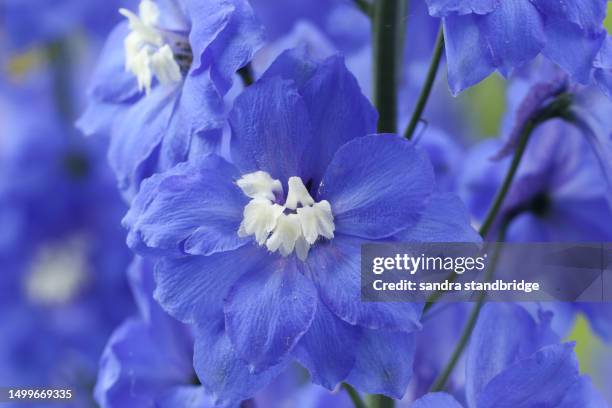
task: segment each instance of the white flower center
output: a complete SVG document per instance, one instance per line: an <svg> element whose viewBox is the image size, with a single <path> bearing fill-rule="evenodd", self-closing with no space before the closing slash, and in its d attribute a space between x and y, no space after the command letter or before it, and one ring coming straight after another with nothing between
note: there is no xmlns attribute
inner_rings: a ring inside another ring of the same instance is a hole
<svg viewBox="0 0 612 408"><path fill-rule="evenodd" d="M37 252L30 267L30 271L25 280L25 290L28 297L32 302L43 304L66 304L76 297L89 278L88 261L88 245L85 237L78 235L64 241L41 247Z"/></svg>
<svg viewBox="0 0 612 408"><path fill-rule="evenodd" d="M129 10L122 8L118 11L128 19L131 31L126 38L124 42L126 62L126 70L133 73L137 77L139 89L149 94L154 76L162 84L169 84L181 81L183 73L188 70L193 59L191 48L187 37L175 32L158 28L158 23L160 14L158 6L151 0L142 0L139 6L139 14L137 15Z"/></svg>
<svg viewBox="0 0 612 408"><path fill-rule="evenodd" d="M291 177L288 181L288 191L284 205L279 205L275 201L284 194L281 182L272 178L267 172L259 171L245 175L237 181L237 185L251 200L244 208L243 219L238 232L239 237L254 236L259 245L264 245L272 252L278 252L284 257L288 256L295 251L299 259L305 261L310 248L320 237L333 240L335 230L334 219L330 203L326 199L316 203L299 177Z"/></svg>

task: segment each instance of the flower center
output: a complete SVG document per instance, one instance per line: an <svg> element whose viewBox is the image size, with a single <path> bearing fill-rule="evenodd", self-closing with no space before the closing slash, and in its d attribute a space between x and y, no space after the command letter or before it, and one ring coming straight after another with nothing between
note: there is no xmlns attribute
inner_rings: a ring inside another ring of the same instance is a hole
<svg viewBox="0 0 612 408"><path fill-rule="evenodd" d="M137 15L129 10L123 8L118 11L129 20L130 32L124 42L126 61L125 66L127 71L131 72L136 76L140 91L145 90L149 94L154 76L162 84L168 84L180 82L183 76L189 69L193 60L193 56L187 35L163 29L158 26L160 13L157 4L151 0L142 0L139 6L139 14Z"/></svg>
<svg viewBox="0 0 612 408"><path fill-rule="evenodd" d="M278 252L284 257L288 256L295 251L299 259L305 261L311 246L321 237L333 240L335 227L330 203L326 199L316 203L299 177L291 177L288 181L288 192L283 206L277 203L279 197L283 197L283 190L281 182L272 178L267 172L259 171L245 175L236 183L251 200L244 208L243 219L238 232L239 237L254 236L259 245L264 245L272 252Z"/></svg>
<svg viewBox="0 0 612 408"><path fill-rule="evenodd" d="M88 251L88 246L84 237L79 235L62 242L43 246L38 250L30 267L30 272L25 279L25 290L29 299L37 303L58 305L68 303L77 296L80 290L86 283L89 276L87 255Z"/></svg>

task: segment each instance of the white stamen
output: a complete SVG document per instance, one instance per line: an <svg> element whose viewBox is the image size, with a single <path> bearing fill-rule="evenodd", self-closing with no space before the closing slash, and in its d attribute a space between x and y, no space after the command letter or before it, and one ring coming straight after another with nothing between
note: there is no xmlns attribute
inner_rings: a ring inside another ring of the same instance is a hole
<svg viewBox="0 0 612 408"><path fill-rule="evenodd" d="M276 227L278 218L283 214L284 208L278 204L274 204L269 200L261 198L255 198L245 206L243 214L243 220L239 228L238 234L241 238L255 234L255 238L259 245L264 245L269 235Z"/></svg>
<svg viewBox="0 0 612 408"><path fill-rule="evenodd" d="M320 235L328 239L333 239L334 235L335 226L333 221L334 219L331 211L331 207L328 201L324 200L309 207L304 207L297 209L297 213L299 216L304 237L307 242L312 245Z"/></svg>
<svg viewBox="0 0 612 408"><path fill-rule="evenodd" d="M288 256L295 251L300 260L305 261L311 246L321 237L333 240L335 227L331 206L328 201L315 202L299 177L291 177L288 181L288 192L284 207L274 203L278 194L282 195L283 190L280 181L274 179L266 172L259 171L245 175L237 181L237 185L241 188L245 195L253 199L245 207L241 224L238 233L242 237L253 235L260 246L264 243L270 252L278 252L284 257Z"/></svg>
<svg viewBox="0 0 612 408"><path fill-rule="evenodd" d="M282 256L287 256L293 252L296 242L301 236L302 232L299 217L295 214L283 214L278 220L276 227L266 242L267 249L272 252L279 251Z"/></svg>
<svg viewBox="0 0 612 408"><path fill-rule="evenodd" d="M154 75L162 85L179 82L182 78L180 65L176 61L172 48L165 43L164 32L157 27L159 16L159 8L152 0L142 0L139 7L139 16L124 8L118 11L129 20L129 26L131 30L124 42L126 60L125 68L136 76L140 91L144 90L148 94L151 90Z"/></svg>
<svg viewBox="0 0 612 408"><path fill-rule="evenodd" d="M25 290L29 299L37 303L46 304L65 304L75 298L89 277L88 264L88 248L87 241L81 236L76 236L66 241L43 247L39 249L30 267L30 271L25 281Z"/></svg>
<svg viewBox="0 0 612 408"><path fill-rule="evenodd" d="M282 194L283 190L281 182L272 178L268 173L262 171L258 171L246 175L237 181L237 184L246 196L252 198L265 198L271 201L275 199L275 193Z"/></svg>
<svg viewBox="0 0 612 408"><path fill-rule="evenodd" d="M304 185L302 181L299 177L291 177L288 181L288 192L285 204L285 207L293 210L297 209L298 205L307 206L314 204L314 200L313 199Z"/></svg>

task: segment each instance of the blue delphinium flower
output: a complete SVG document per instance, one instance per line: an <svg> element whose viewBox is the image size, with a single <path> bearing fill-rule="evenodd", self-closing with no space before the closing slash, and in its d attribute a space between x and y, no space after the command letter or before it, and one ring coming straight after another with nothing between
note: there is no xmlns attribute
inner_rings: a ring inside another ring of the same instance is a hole
<svg viewBox="0 0 612 408"><path fill-rule="evenodd" d="M557 336L549 327L551 314L542 312L536 320L520 306L513 304L497 304L491 303L484 306L470 342L467 359L466 372L466 406L471 408L536 407L587 407L606 408L607 404L593 387L588 377L580 375L577 359L573 351L573 343L560 344ZM449 395L444 393L435 393L426 395L413 404L413 408L460 408L463 406Z"/></svg>
<svg viewBox="0 0 612 408"><path fill-rule="evenodd" d="M131 256L124 243L125 233L120 227L119 222L126 209L115 188L114 177L106 165L104 154L105 146L98 142L83 140L57 117L54 105L38 89L17 91L10 88L5 95L11 98L7 108L7 122L0 143L0 219L8 221L6 226L16 225L12 232L3 236L0 245L1 272L0 277L0 352L2 364L0 382L9 386L72 386L76 403L86 407L91 401L91 385L95 379L97 362L107 336L130 310L129 295L123 273Z"/></svg>
<svg viewBox="0 0 612 408"><path fill-rule="evenodd" d="M333 57L320 64L300 58L290 51L277 60L258 83L246 89L236 101L229 120L232 129L231 164L213 155L190 161L145 181L123 223L129 228L129 245L140 253L162 257L156 268L156 297L169 313L196 328L195 367L205 387L223 401L246 399L295 358L310 371L313 382L332 389L341 381L347 381L363 391L402 397L410 378L414 343L412 332L420 327L420 305L405 303L364 303L360 301L359 256L361 243L396 237L445 241L459 235L474 235L459 201L434 195L433 171L425 155L405 140L393 135L372 135L378 117L339 57Z"/></svg>
<svg viewBox="0 0 612 408"><path fill-rule="evenodd" d="M176 0L160 2L142 0L137 12L120 9L127 20L118 25L110 35L92 80L89 107L79 122L79 127L87 134L111 134L109 161L118 178L120 188L128 200L137 191L141 181L157 170L162 170L186 159L192 142L202 144L206 150L214 150L219 142L223 108L221 98L230 88L236 71L248 63L260 42L259 27L247 0L217 1Z"/></svg>
<svg viewBox="0 0 612 408"><path fill-rule="evenodd" d="M557 64L570 74L574 81L585 84L590 81L594 61L606 36L603 21L605 17L607 0L585 0L566 2L543 0L514 0L510 1L486 0L452 1L446 0L427 0L430 15L443 18L445 33L449 85L455 94L479 82L497 70L506 76L541 54Z"/></svg>

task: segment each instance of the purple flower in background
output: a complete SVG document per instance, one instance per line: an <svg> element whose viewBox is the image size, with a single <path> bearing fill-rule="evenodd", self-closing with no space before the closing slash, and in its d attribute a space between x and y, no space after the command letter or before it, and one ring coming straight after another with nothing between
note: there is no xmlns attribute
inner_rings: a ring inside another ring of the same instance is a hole
<svg viewBox="0 0 612 408"><path fill-rule="evenodd" d="M490 303L484 306L471 339L467 357L466 376L466 393L467 407L474 408L534 407L560 407L564 408L583 407L605 408L607 406L600 395L593 389L590 379L580 375L577 360L571 343L560 344L557 336L549 327L551 314L542 312L537 320L520 306L513 304ZM458 408L462 406L452 397L443 393L436 393L427 395L414 403L412 408Z"/></svg>
<svg viewBox="0 0 612 408"><path fill-rule="evenodd" d="M310 371L313 382L331 389L345 379L362 391L402 397L410 378L414 341L411 333L420 327L420 304L361 303L359 284L359 255L361 243L376 240L427 235L429 240L447 241L449 236L474 234L458 201L445 200L434 193L433 171L425 155L401 138L391 135L373 135L377 115L338 56L319 64L302 58L290 51L279 58L258 83L246 89L236 101L230 117L233 165L215 156L207 156L176 167L145 182L124 222L130 228L129 245L142 253L162 257L156 268L157 299L173 316L196 327L195 367L205 386L224 402L248 398L295 358ZM444 223L457 223L444 229Z"/></svg>
<svg viewBox="0 0 612 408"><path fill-rule="evenodd" d="M260 44L259 26L246 0L216 1L176 0L160 1L142 0L137 11L119 10L126 18L110 35L101 56L91 84L89 107L79 121L79 127L87 134L110 134L109 161L117 176L120 189L128 200L137 192L141 181L156 171L165 169L186 159L192 142L202 145L204 150L216 150L223 124L223 110L222 97L230 88L236 71L247 64Z"/></svg>
<svg viewBox="0 0 612 408"><path fill-rule="evenodd" d="M574 81L585 84L591 80L594 61L606 36L603 21L605 17L607 0L578 0L569 2L553 0L470 0L466 1L444 0L427 0L430 15L443 18L445 34L449 84L452 92L456 94L484 79L496 70L507 76L541 54L563 68Z"/></svg>

